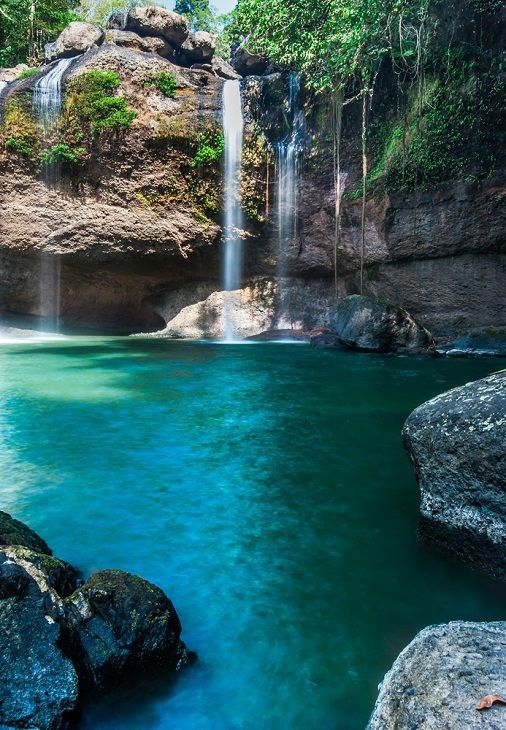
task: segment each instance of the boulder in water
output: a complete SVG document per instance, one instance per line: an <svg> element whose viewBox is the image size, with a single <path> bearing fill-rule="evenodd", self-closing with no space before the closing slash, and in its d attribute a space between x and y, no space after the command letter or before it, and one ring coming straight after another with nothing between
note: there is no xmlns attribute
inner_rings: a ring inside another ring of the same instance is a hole
<svg viewBox="0 0 506 730"><path fill-rule="evenodd" d="M66 619L76 635L75 660L80 672L91 686L98 690L104 690L139 672L177 670L190 661L192 656L180 640L181 626L176 612L171 602L161 589L143 579L118 570L104 570L92 575L88 581L65 601Z"/></svg>
<svg viewBox="0 0 506 730"><path fill-rule="evenodd" d="M40 553L51 555L52 552L46 542L25 524L5 512L0 511L0 545L17 545L24 546Z"/></svg>
<svg viewBox="0 0 506 730"><path fill-rule="evenodd" d="M65 730L77 711L78 697L78 678L72 662L65 656L61 648L63 632L58 619L61 612L61 603L50 583L62 584L66 565L47 555L38 554L19 546L0 548L0 677L0 727L5 728L35 728L39 730Z"/></svg>
<svg viewBox="0 0 506 730"><path fill-rule="evenodd" d="M421 405L408 418L403 429L404 442L415 471L421 494L420 521L420 535L423 542L463 560L485 571L497 579L506 581L506 422L506 370L444 393Z"/></svg>
<svg viewBox="0 0 506 730"><path fill-rule="evenodd" d="M485 696L496 694L506 699L506 622L476 623L456 621L448 624L430 626L421 631L401 653L382 682L376 704L366 730L402 730L410 728L421 730L475 730L479 727L491 730L500 730L506 727L506 704L496 704L481 713L475 708Z"/></svg>
<svg viewBox="0 0 506 730"><path fill-rule="evenodd" d="M433 346L433 340L431 334L422 326L405 310L388 302L382 301L369 296L352 295L339 300L329 320L330 328L335 332L342 343L353 349L374 352L404 352L423 351Z"/></svg>
<svg viewBox="0 0 506 730"><path fill-rule="evenodd" d="M191 32L182 44L178 53L178 58L184 63L188 65L195 63L211 63L215 52L216 42L215 36L210 33L203 31L196 32Z"/></svg>
<svg viewBox="0 0 506 730"><path fill-rule="evenodd" d="M55 57L69 57L83 53L94 46L98 46L104 41L104 31L97 26L90 23L79 21L73 21L62 31L56 40L54 49Z"/></svg>
<svg viewBox="0 0 506 730"><path fill-rule="evenodd" d="M155 36L161 36L177 47L181 46L187 37L189 32L189 26L188 22L184 16L162 7L154 6L132 7L128 13L126 28L134 31L142 35Z"/></svg>
<svg viewBox="0 0 506 730"><path fill-rule="evenodd" d="M134 32L114 29L108 29L105 34L105 41L133 50L142 52L155 53L165 58L171 58L174 53L174 48L167 41L160 37L141 36Z"/></svg>

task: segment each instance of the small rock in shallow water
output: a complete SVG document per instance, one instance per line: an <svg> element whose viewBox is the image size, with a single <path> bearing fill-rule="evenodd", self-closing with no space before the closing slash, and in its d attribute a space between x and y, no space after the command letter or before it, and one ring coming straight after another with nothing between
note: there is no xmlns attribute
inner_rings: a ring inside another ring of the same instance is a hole
<svg viewBox="0 0 506 730"><path fill-rule="evenodd" d="M104 570L92 575L88 581L65 601L66 619L76 635L75 656L76 665L92 687L103 690L118 684L132 675L144 671L158 671L177 670L194 658L180 640L181 626L176 612L171 602L160 588L143 579L119 570Z"/></svg>
<svg viewBox="0 0 506 730"><path fill-rule="evenodd" d="M433 339L429 332L414 320L412 316L405 310L395 305L368 296L356 295L351 295L340 300L336 305L334 311L329 319L329 326L337 335L342 343L353 349L374 352L419 352L424 351L433 346Z"/></svg>

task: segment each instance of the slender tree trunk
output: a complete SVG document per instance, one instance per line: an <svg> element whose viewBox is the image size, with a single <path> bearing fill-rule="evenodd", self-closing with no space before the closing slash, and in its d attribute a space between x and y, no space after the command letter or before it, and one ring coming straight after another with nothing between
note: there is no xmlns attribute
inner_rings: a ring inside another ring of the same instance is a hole
<svg viewBox="0 0 506 730"><path fill-rule="evenodd" d="M360 260L360 294L363 294L364 272L365 244L365 224L366 202L367 154L367 103L369 95L369 90L364 86L362 98L362 133L361 137L362 147L362 199L361 222L361 237Z"/></svg>
<svg viewBox="0 0 506 730"><path fill-rule="evenodd" d="M342 193L341 176L340 153L342 125L342 119L344 98L342 89L338 88L334 93L332 99L333 161L334 193L335 194L334 239L334 287L336 301L338 298L338 283L337 268L341 229L341 201Z"/></svg>

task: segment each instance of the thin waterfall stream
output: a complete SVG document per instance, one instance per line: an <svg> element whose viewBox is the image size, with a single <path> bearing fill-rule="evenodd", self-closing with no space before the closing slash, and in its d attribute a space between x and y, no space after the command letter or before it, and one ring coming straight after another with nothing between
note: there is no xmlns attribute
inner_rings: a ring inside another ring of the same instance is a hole
<svg viewBox="0 0 506 730"><path fill-rule="evenodd" d="M299 165L300 155L304 141L304 116L300 101L300 77L291 74L289 82L289 108L290 130L283 140L279 141L276 146L278 168L276 197L277 205L278 240L277 281L278 299L278 327L282 329L291 325L287 320L287 311L288 307L286 282L288 274L288 260L291 247L295 244L297 235L297 219L298 199Z"/></svg>
<svg viewBox="0 0 506 730"><path fill-rule="evenodd" d="M237 311L242 269L242 237L243 220L241 204L241 168L244 122L239 81L230 80L225 82L223 89L223 125L225 149L224 196L224 240L225 244L223 274L224 294L224 336L226 341L234 341L237 337Z"/></svg>
<svg viewBox="0 0 506 730"><path fill-rule="evenodd" d="M51 141L57 128L62 104L62 83L64 74L75 60L76 57L59 59L35 84L33 94L33 103L35 111L43 132L44 140L46 144ZM58 332L60 324L60 289L61 267L59 256L42 253L40 257L40 308L41 328L46 331ZM61 172L60 163L45 164L43 168L44 181L48 187L56 188L60 182Z"/></svg>

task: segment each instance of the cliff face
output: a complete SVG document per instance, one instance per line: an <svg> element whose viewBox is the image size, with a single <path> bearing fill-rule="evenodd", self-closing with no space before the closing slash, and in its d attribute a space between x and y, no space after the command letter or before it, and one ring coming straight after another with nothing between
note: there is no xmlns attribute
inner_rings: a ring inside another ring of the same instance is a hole
<svg viewBox="0 0 506 730"><path fill-rule="evenodd" d="M70 68L69 79L91 68L115 70L121 80L120 94L139 114L129 130L97 141L84 166L62 169L60 180L50 185L40 169L7 152L2 152L0 244L0 307L4 312L38 315L42 312L41 278L48 261L58 262L61 280L59 304L63 324L80 324L123 331L166 329L173 335L221 336L223 300L220 281L222 176L219 164L197 164L195 154L204 131L220 128L222 81L211 68L182 68L163 58L107 43L85 54ZM458 333L506 326L506 314L500 304L504 269L504 188L493 181L469 184L457 182L436 192L376 198L368 201L366 218L365 291L406 307L438 337L452 337ZM328 166L301 165L296 232L286 254L286 280L277 280L278 243L274 192L275 167L271 159L267 186L266 150L255 147L260 124L248 115L245 187L255 209L245 232L245 286L238 296L240 330L245 336L276 327L308 328L325 322L334 301L334 193ZM341 241L337 255L338 294L357 293L360 262L360 202L343 200ZM173 99L143 85L146 74L168 69L177 77L178 91ZM267 220L260 223L268 196L271 208ZM275 135L268 127L280 121L263 118L268 134ZM281 114L272 103L271 115Z"/></svg>

